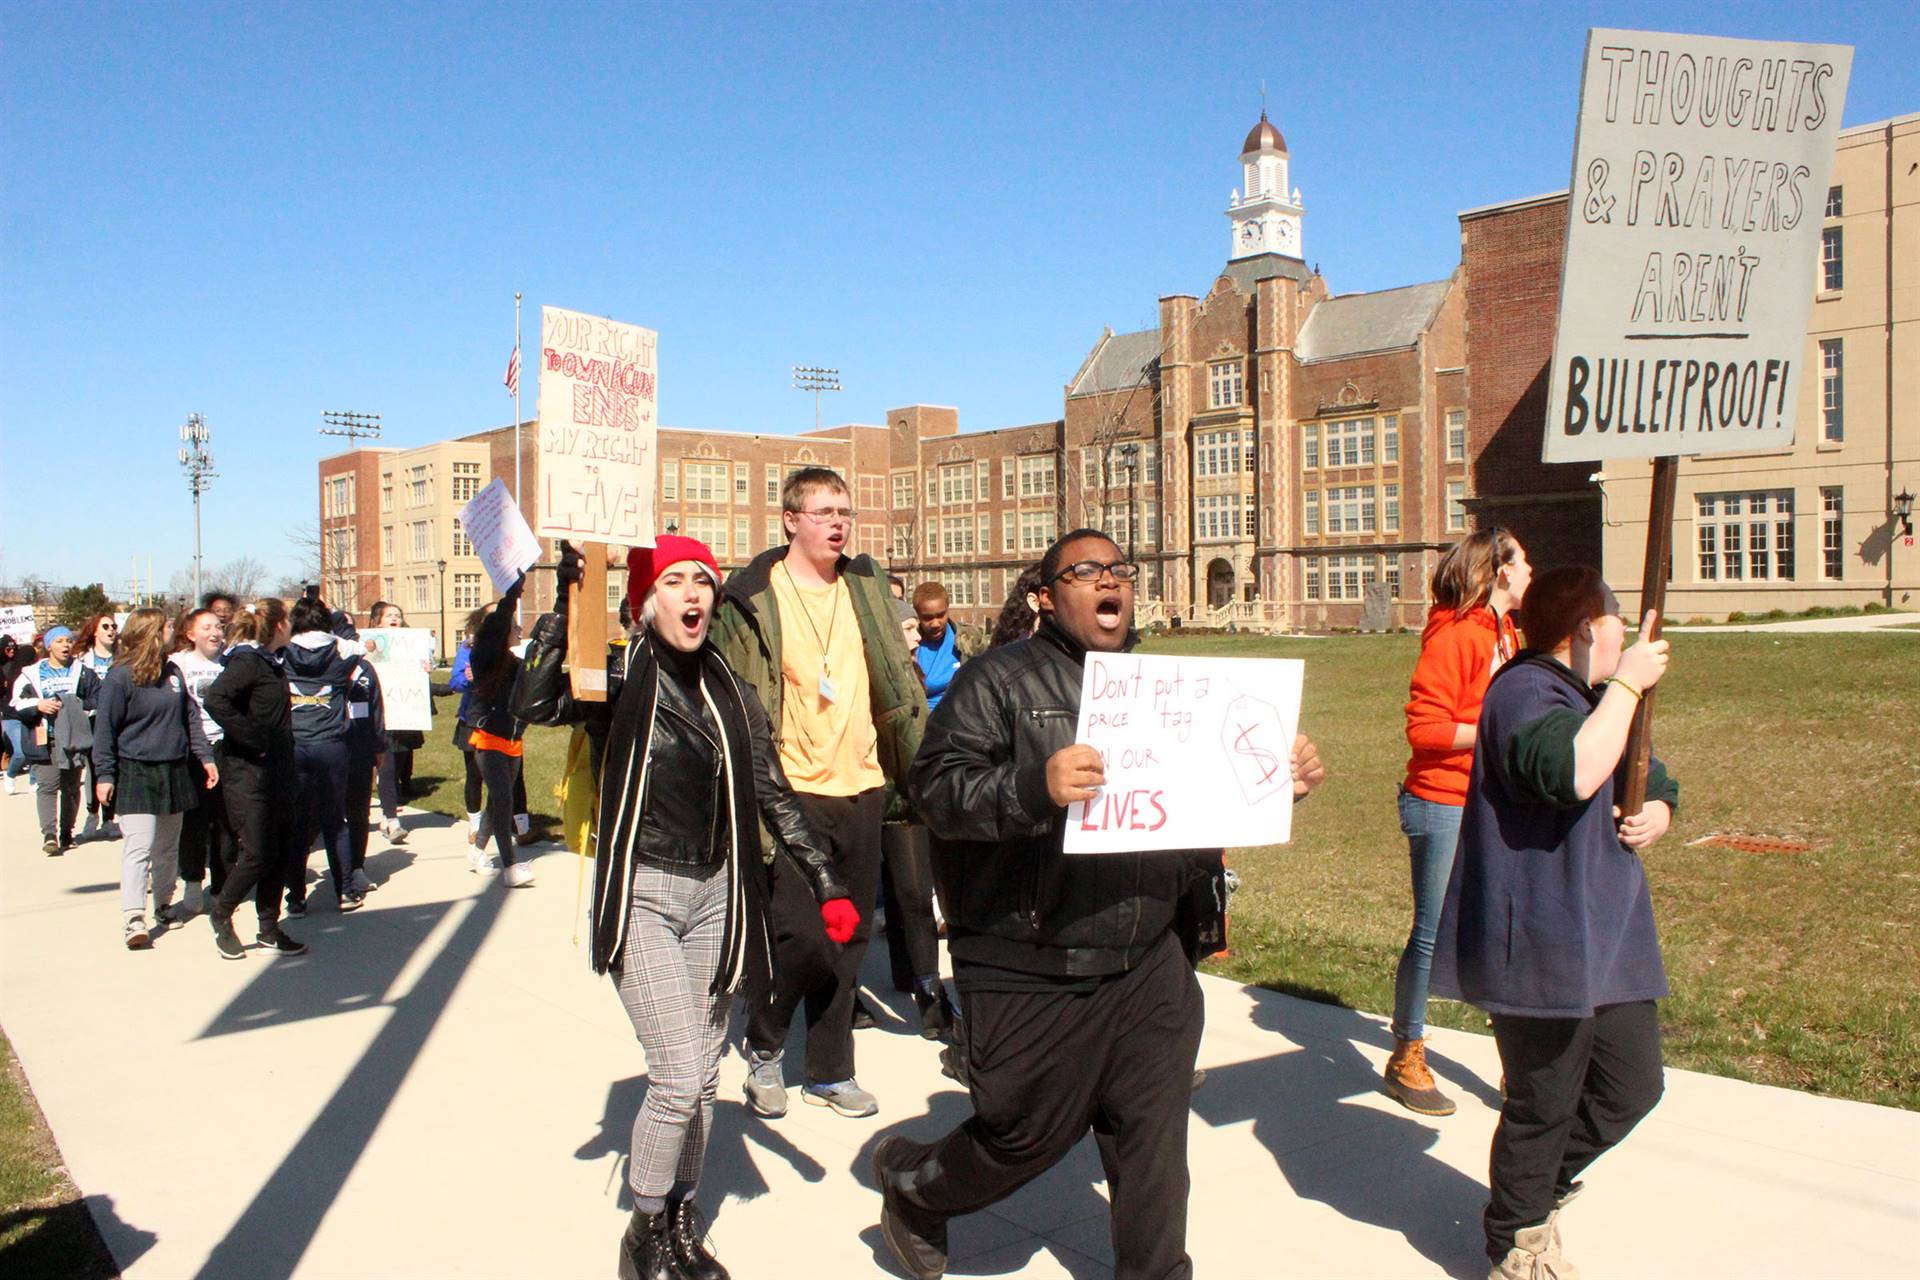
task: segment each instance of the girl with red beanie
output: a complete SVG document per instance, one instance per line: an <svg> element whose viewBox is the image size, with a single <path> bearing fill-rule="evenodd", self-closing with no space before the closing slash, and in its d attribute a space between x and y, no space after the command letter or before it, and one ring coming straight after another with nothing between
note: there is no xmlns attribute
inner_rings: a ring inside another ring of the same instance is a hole
<svg viewBox="0 0 1920 1280"><path fill-rule="evenodd" d="M514 702L517 715L539 723L583 722L590 737L599 781L590 962L595 973L612 973L646 1056L649 1088L634 1127L629 1173L635 1211L621 1242L617 1274L625 1280L724 1280L728 1273L709 1252L694 1195L704 1162L731 999L750 966L764 970L772 955L765 904L768 859L788 856L812 885L827 939L843 945L853 936L859 915L785 779L762 706L750 686L738 680L708 639L721 576L710 548L692 538L666 535L628 555L628 602L641 628L625 649L609 653L607 702L574 702L565 672L568 588L581 577L580 552L562 542L557 609L536 622ZM775 851L760 848L761 825L774 836Z"/></svg>
<svg viewBox="0 0 1920 1280"><path fill-rule="evenodd" d="M1511 533L1495 527L1468 535L1443 555L1431 578L1432 603L1405 707L1406 733L1412 753L1398 800L1400 823L1409 844L1414 907L1412 928L1397 968L1392 1029L1396 1044L1384 1072L1387 1093L1416 1113L1441 1117L1455 1112L1455 1103L1438 1089L1424 1055L1424 1022L1436 928L1458 840L1482 701L1494 672L1520 649L1512 614L1520 605L1532 575L1524 550Z"/></svg>

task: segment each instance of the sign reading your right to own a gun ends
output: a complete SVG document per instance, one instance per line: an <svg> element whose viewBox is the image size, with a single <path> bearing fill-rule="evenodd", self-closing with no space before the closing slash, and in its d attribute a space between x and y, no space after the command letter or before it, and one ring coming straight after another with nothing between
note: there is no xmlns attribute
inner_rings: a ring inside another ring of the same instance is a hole
<svg viewBox="0 0 1920 1280"><path fill-rule="evenodd" d="M1543 455L1547 463L1777 449L1791 446L1799 391L1807 375L1806 329L1820 262L1820 236L1852 54L1848 47L1597 29L1589 33L1582 84L1561 298Z"/></svg>

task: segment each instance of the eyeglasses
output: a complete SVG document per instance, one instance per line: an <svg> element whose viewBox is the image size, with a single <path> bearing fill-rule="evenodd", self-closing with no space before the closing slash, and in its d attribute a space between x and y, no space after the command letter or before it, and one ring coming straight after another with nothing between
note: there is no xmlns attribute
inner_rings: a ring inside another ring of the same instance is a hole
<svg viewBox="0 0 1920 1280"><path fill-rule="evenodd" d="M846 507L832 507L799 512L817 523L823 523L837 519L852 523L857 517L857 511Z"/></svg>
<svg viewBox="0 0 1920 1280"><path fill-rule="evenodd" d="M1137 563L1126 561L1105 563L1089 559L1073 563L1056 575L1056 581L1062 581L1069 577L1081 582L1095 582L1105 573L1110 573L1116 582L1127 583L1134 581L1140 571Z"/></svg>

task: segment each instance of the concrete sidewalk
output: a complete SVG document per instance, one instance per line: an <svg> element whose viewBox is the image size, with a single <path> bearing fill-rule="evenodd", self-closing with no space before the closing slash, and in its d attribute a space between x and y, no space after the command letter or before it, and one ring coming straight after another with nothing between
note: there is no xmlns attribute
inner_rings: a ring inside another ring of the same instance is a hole
<svg viewBox="0 0 1920 1280"><path fill-rule="evenodd" d="M625 1216L624 1151L644 1088L643 1059L610 984L591 976L574 941L577 859L545 846L537 886L512 892L468 873L459 828L431 818L398 850L375 837L370 872L385 884L356 915L337 914L330 888L315 888L309 918L288 925L313 947L307 958L219 960L203 920L161 934L149 953L121 948L117 843L84 844L61 859L41 856L30 797L0 797L0 1015L70 1168L129 1277L609 1277ZM1478 1222L1500 1070L1488 1037L1438 1031L1431 1056L1461 1112L1428 1122L1391 1104L1375 1086L1391 1041L1381 1019L1207 978L1206 1084L1194 1096L1190 1249L1201 1277L1483 1277ZM1563 1226L1570 1255L1588 1277L1910 1277L1920 1213L1920 1115L1675 1072L1659 1110L1597 1168ZM798 1103L776 1123L750 1118L740 1101L741 1061L728 1055L702 1201L713 1215L716 1252L740 1280L895 1275L880 1239L867 1159L883 1134L933 1135L967 1114L966 1096L938 1073L934 1047L910 1033L905 1000L886 996L896 1021L858 1036L861 1081L881 1098L881 1116L858 1122ZM1090 1142L1000 1207L954 1223L952 1275L1109 1276L1105 1186ZM235 922L251 942L250 907Z"/></svg>

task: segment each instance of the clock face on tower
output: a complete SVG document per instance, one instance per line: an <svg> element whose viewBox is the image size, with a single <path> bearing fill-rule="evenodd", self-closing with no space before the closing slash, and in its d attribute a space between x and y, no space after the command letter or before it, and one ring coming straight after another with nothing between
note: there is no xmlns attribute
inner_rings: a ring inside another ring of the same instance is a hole
<svg viewBox="0 0 1920 1280"><path fill-rule="evenodd" d="M1277 243L1283 248L1292 248L1295 239L1294 228L1291 222L1282 221L1276 224L1275 229Z"/></svg>
<svg viewBox="0 0 1920 1280"><path fill-rule="evenodd" d="M1261 223L1249 222L1243 226L1241 234L1242 243L1246 246L1253 246L1261 240L1262 232Z"/></svg>

